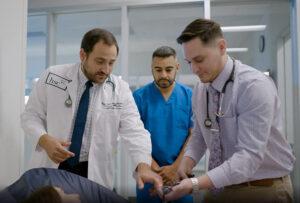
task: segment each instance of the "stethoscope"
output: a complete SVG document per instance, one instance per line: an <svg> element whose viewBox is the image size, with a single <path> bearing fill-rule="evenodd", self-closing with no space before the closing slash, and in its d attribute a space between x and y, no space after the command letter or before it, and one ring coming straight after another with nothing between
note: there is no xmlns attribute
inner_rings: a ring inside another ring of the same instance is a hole
<svg viewBox="0 0 300 203"><path fill-rule="evenodd" d="M105 83L106 84L108 84L112 86L112 92L115 92L115 83L112 81L110 76L109 76ZM72 105L72 101L70 95L69 95L65 102L65 106L67 107L71 107Z"/></svg>
<svg viewBox="0 0 300 203"><path fill-rule="evenodd" d="M231 73L229 77L225 83L222 89L222 91L220 97L218 111L214 114L218 117L224 117L228 110L224 113L222 110L223 99L226 89L228 83L230 82L234 82L234 78L235 64L235 59L232 58L233 62L233 67ZM206 92L206 99L207 109L206 107L207 112L206 119L204 121L204 126L207 128L211 128L212 124L212 122L209 116L209 95L207 89Z"/></svg>

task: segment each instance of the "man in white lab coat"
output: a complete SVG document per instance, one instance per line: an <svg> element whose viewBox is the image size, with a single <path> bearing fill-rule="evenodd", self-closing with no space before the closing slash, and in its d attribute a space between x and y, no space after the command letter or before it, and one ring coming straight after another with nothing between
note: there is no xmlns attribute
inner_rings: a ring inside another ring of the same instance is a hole
<svg viewBox="0 0 300 203"><path fill-rule="evenodd" d="M114 181L114 153L117 147L117 137L121 136L124 140L131 156L132 164L138 185L142 189L145 182L152 182L157 188L162 185L161 178L151 170L151 142L149 133L145 130L130 90L126 82L111 74L119 50L115 37L108 31L101 29L93 29L86 33L82 40L80 54L81 63L73 64L52 66L44 72L30 94L29 100L21 117L22 127L29 138L34 148L30 164L30 168L42 167L57 168L66 170L88 178L112 190Z"/></svg>

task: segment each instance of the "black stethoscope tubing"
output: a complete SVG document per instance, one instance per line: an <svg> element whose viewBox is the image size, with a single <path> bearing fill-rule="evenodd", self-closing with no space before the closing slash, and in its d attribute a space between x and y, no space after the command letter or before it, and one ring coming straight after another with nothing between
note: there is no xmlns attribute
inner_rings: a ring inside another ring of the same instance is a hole
<svg viewBox="0 0 300 203"><path fill-rule="evenodd" d="M204 126L207 128L211 128L212 124L212 122L209 116L209 95L207 89L206 92L206 119L204 121ZM235 59L232 58L233 62L233 67L231 73L229 77L225 83L222 89L222 94L225 94L226 88L228 83L230 82L234 82L235 63ZM219 107L221 105L223 105L219 103Z"/></svg>

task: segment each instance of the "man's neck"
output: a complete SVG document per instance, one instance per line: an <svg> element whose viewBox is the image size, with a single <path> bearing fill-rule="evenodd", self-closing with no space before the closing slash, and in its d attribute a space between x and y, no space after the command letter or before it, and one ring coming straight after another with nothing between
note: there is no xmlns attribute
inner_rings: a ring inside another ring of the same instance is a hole
<svg viewBox="0 0 300 203"><path fill-rule="evenodd" d="M228 55L226 54L223 56L222 56L219 67L218 71L215 76L213 80L210 82L213 82L219 75L225 67L226 64L228 60Z"/></svg>
<svg viewBox="0 0 300 203"><path fill-rule="evenodd" d="M163 88L159 87L156 83L154 83L162 95L167 102L169 98L172 93L176 83L175 80L171 86L167 88Z"/></svg>

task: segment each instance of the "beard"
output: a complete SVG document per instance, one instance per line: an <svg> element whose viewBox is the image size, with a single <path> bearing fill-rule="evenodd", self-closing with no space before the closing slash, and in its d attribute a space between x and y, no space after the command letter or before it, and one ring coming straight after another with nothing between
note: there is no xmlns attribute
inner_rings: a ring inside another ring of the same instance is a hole
<svg viewBox="0 0 300 203"><path fill-rule="evenodd" d="M95 73L91 73L87 70L91 69L87 63L88 62L84 62L83 64L82 62L82 68L83 72L87 78L91 81L96 83L100 83L100 84L104 82L108 76L108 75L101 71L99 71Z"/></svg>
<svg viewBox="0 0 300 203"><path fill-rule="evenodd" d="M161 88L169 88L174 83L175 79L175 77L173 80L163 79L156 80L154 81L157 85L158 86ZM166 81L163 83L161 82Z"/></svg>

